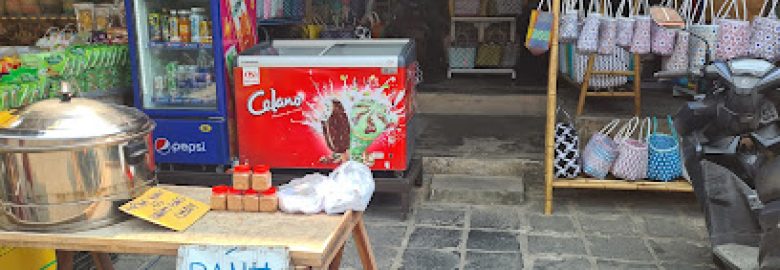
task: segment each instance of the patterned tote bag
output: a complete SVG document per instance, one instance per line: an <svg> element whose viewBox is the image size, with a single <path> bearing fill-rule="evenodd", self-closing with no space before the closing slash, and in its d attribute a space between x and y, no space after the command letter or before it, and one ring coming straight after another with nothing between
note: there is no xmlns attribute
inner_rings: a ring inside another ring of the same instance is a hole
<svg viewBox="0 0 780 270"><path fill-rule="evenodd" d="M635 20L633 16L633 0L622 0L619 6L616 14L617 20L617 24L616 45L625 48L630 48L634 30L634 26ZM624 13L627 6L627 14Z"/></svg>
<svg viewBox="0 0 780 270"><path fill-rule="evenodd" d="M671 134L666 134L658 132L658 126L657 119L653 117L653 132L648 139L648 168L647 177L652 180L668 182L678 178L682 175L682 170L679 140L671 116L667 116L667 119Z"/></svg>
<svg viewBox="0 0 780 270"><path fill-rule="evenodd" d="M579 176L581 172L579 149L579 138L578 133L570 115L564 110L558 106L557 112L559 117L561 114L565 116L564 121L557 121L555 129L555 146L554 167L554 171L556 178L575 178Z"/></svg>
<svg viewBox="0 0 780 270"><path fill-rule="evenodd" d="M651 52L651 31L653 23L652 18L647 14L649 6L647 0L640 0L639 4L635 12L636 13L634 17L635 21L634 26L634 30L630 52L637 54L647 54ZM640 9L643 12L640 14Z"/></svg>
<svg viewBox="0 0 780 270"><path fill-rule="evenodd" d="M600 26L599 40L599 44L598 53L605 55L612 54L616 47L617 21L613 15L611 0L604 0L605 6L604 14L601 19Z"/></svg>
<svg viewBox="0 0 780 270"><path fill-rule="evenodd" d="M539 3L536 10L532 11L536 13L535 20L532 19L532 23L529 27L525 47L534 55L540 55L545 53L549 50L550 42L550 33L553 21L553 16L550 11L550 4L549 0L544 1L539 1ZM547 3L547 11L542 11L542 4Z"/></svg>
<svg viewBox="0 0 780 270"><path fill-rule="evenodd" d="M610 136L610 134L618 125L620 121L616 119L608 124L601 130L593 135L584 149L582 154L582 166L583 172L595 178L601 179L605 179L616 158L618 153L617 149L617 145Z"/></svg>
<svg viewBox="0 0 780 270"><path fill-rule="evenodd" d="M675 40L676 35L677 31L673 29L666 28L661 26L656 23L653 23L651 35L652 33L652 53L663 56L668 56L672 54L674 50ZM666 0L662 6L669 8L676 8L676 0Z"/></svg>
<svg viewBox="0 0 780 270"><path fill-rule="evenodd" d="M579 26L580 11L576 8L582 9L583 7L582 0L579 0L579 6L575 8L575 0L563 0L563 11L560 18L560 42L569 42L576 41L579 35L579 31L580 25Z"/></svg>
<svg viewBox="0 0 780 270"><path fill-rule="evenodd" d="M771 61L777 60L780 52L777 47L778 39L780 39L780 20L778 20L776 13L776 7L779 0L765 0L759 15L754 18L751 27L751 35L749 51L749 55L754 57L761 58ZM764 12L767 5L771 5L769 12L765 14Z"/></svg>
<svg viewBox="0 0 780 270"><path fill-rule="evenodd" d="M746 55L750 40L750 24L747 20L747 8L745 0L730 0L728 7L721 15L717 22L719 26L718 35L718 44L715 53L715 59L722 60L730 60L734 58ZM734 10L734 18L728 18L732 7ZM740 6L741 1L743 10L740 14Z"/></svg>
<svg viewBox="0 0 780 270"><path fill-rule="evenodd" d="M619 178L632 181L646 178L648 157L648 147L645 139L645 132L649 132L650 128L650 119L646 118L643 122L637 117L633 117L616 135L615 140L618 146L618 155L611 170L612 174ZM632 134L638 134L638 139L633 139ZM640 132L636 132L638 127Z"/></svg>
<svg viewBox="0 0 780 270"><path fill-rule="evenodd" d="M687 71L689 67L688 52L689 54L689 38L690 34L686 31L681 30L677 32L675 45L672 54L664 63L663 69L669 71ZM679 13L683 15L682 17L686 24L686 28L690 26L691 22L690 20L693 7L692 0L684 0Z"/></svg>
<svg viewBox="0 0 780 270"><path fill-rule="evenodd" d="M590 1L590 5L584 21L584 23L578 38L577 47L582 53L597 53L599 46L599 33L602 14L599 13L599 5L597 0Z"/></svg>
<svg viewBox="0 0 780 270"><path fill-rule="evenodd" d="M694 71L699 71L704 65L706 61L706 57L709 52L710 56L714 53L718 37L718 25L707 24L707 18L714 19L715 17L713 0L699 0L702 6L701 11L697 20L692 20L692 23L687 30L694 35L689 37L689 70ZM698 6L693 10L699 10Z"/></svg>

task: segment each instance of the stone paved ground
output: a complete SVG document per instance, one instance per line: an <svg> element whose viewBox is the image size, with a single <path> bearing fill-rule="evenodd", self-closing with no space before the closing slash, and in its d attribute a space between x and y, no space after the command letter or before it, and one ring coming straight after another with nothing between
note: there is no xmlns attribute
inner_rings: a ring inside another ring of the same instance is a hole
<svg viewBox="0 0 780 270"><path fill-rule="evenodd" d="M620 192L585 190L556 190L555 213L546 217L542 213L542 185L530 183L526 203L518 206L491 206L419 203L406 221L399 220L399 209L390 206L397 205L397 198L378 194L366 214L367 228L380 269L567 269L715 269L709 249L703 217L696 204L692 194ZM174 269L175 262L172 257L126 256L117 263L116 269ZM350 241L346 249L341 269L361 269L359 260Z"/></svg>

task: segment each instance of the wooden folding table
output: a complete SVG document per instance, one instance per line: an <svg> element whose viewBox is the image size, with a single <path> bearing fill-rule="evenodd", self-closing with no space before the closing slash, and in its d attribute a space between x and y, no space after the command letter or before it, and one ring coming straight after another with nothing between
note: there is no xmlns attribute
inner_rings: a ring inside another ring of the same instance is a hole
<svg viewBox="0 0 780 270"><path fill-rule="evenodd" d="M176 255L179 247L183 245L228 245L283 246L288 247L292 263L296 268L329 269L338 269L345 244L350 235L353 235L364 269L377 269L363 220L363 212L348 212L342 215L295 215L278 213L272 214L211 211L184 232L175 232L136 218L132 218L114 225L98 229L79 232L45 233L15 232L0 232L0 244L5 246L56 249L59 255L68 256L71 251L84 251L104 253L120 253L170 255ZM169 190L207 203L211 189L200 187L163 186ZM93 254L98 264L98 269L113 269L110 262Z"/></svg>

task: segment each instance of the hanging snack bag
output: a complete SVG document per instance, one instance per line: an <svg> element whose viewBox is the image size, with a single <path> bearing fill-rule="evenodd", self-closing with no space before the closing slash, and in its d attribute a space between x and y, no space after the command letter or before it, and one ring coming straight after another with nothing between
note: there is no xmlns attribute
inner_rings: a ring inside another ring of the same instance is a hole
<svg viewBox="0 0 780 270"><path fill-rule="evenodd" d="M92 3L78 3L73 5L76 12L77 23L78 33L88 33L94 30L95 9L95 5Z"/></svg>

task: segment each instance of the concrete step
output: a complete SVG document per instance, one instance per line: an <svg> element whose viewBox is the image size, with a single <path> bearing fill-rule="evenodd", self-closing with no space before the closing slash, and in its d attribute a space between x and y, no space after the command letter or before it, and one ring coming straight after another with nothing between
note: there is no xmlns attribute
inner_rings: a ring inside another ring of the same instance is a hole
<svg viewBox="0 0 780 270"><path fill-rule="evenodd" d="M524 182L522 177L497 176L481 176L450 174L437 174L432 177L431 182L429 200L433 202L448 203L456 203L486 205L515 205L522 204L525 199L525 189Z"/></svg>
<svg viewBox="0 0 780 270"><path fill-rule="evenodd" d="M536 159L514 158L479 158L457 157L429 157L423 157L423 166L424 174L429 175L451 174L456 175L483 176L494 176L521 177L525 176L528 172L541 170L543 165L541 161Z"/></svg>
<svg viewBox="0 0 780 270"><path fill-rule="evenodd" d="M546 112L546 96L537 94L513 94L481 95L477 93L418 93L416 97L416 101L418 105L419 112L425 114L448 115L494 115L529 116L543 116Z"/></svg>
<svg viewBox="0 0 780 270"><path fill-rule="evenodd" d="M717 246L713 249L715 255L724 265L727 269L738 270L755 270L759 268L758 265L759 249L755 247L746 246L734 244L728 244Z"/></svg>

